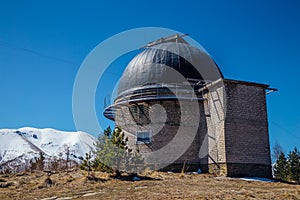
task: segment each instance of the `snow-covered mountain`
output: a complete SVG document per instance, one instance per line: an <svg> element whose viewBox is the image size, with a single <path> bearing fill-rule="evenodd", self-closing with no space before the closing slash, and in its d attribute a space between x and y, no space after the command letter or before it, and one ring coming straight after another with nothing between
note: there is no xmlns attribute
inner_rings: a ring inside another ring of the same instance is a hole
<svg viewBox="0 0 300 200"><path fill-rule="evenodd" d="M0 166L4 165L15 160L17 162L27 162L38 155L39 155L40 151L44 153L46 157L63 157L65 154L66 148L68 148L70 153L70 159L80 162L85 156L85 153L95 150L95 145L96 139L92 136L84 132L70 132L60 131L53 129L40 129L25 127L27 128L13 129L0 129Z"/></svg>

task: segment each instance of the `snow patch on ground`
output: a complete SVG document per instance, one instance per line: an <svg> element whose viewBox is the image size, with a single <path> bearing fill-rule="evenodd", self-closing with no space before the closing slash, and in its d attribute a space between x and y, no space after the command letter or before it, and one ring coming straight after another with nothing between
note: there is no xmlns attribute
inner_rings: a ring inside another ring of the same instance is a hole
<svg viewBox="0 0 300 200"><path fill-rule="evenodd" d="M219 177L215 177L215 179L226 180L237 180L237 179L245 181L255 181L270 182L278 182L275 180L266 178L256 177L244 177L240 178L230 177L221 176Z"/></svg>
<svg viewBox="0 0 300 200"><path fill-rule="evenodd" d="M242 179L240 180L251 181L256 181L271 182L276 182L276 180L269 179L267 178L253 177L244 177L239 179Z"/></svg>

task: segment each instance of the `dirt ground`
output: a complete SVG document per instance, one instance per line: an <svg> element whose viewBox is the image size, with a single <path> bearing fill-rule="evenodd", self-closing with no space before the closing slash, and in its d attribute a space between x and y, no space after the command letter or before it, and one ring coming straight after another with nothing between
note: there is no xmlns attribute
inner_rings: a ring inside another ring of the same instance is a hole
<svg viewBox="0 0 300 200"><path fill-rule="evenodd" d="M83 199L177 199L280 199L300 199L300 185L295 185L276 182L247 181L234 178L216 177L206 174L187 174L154 172L147 172L142 180L136 181L132 181L132 177L127 177L127 180L122 180L111 178L108 174L100 173L95 173L93 177L88 180L86 172L81 171L66 172L53 174L49 177L46 173L26 173L15 175L0 175L0 200L11 199Z"/></svg>

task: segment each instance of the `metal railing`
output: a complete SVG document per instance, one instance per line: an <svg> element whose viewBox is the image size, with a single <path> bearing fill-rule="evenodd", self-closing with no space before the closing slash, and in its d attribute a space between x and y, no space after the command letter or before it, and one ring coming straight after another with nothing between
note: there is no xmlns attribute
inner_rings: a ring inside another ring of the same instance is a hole
<svg viewBox="0 0 300 200"><path fill-rule="evenodd" d="M113 104L108 105L107 99L105 99L105 106L103 114L109 119L114 120L116 112L119 106L124 106L133 103L145 101L166 100L182 100L201 101L203 100L202 95L198 89L206 85L210 81L196 80L191 85L191 82L183 83L170 83L152 84L146 85L139 87L134 88L121 92L115 100Z"/></svg>

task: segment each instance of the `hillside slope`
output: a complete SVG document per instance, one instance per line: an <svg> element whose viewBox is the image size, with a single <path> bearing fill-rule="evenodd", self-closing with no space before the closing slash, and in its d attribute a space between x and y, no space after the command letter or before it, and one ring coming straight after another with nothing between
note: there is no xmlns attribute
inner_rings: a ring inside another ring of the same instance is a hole
<svg viewBox="0 0 300 200"><path fill-rule="evenodd" d="M86 153L95 150L95 145L96 139L92 136L84 132L70 132L60 131L53 129L45 128L47 129L41 129L26 127L27 128L13 129L0 129L0 167L8 163L14 162L18 164L24 163L39 155L40 152L44 153L46 157L64 157L66 148L68 148L70 152L70 159L78 162L84 158Z"/></svg>
<svg viewBox="0 0 300 200"><path fill-rule="evenodd" d="M216 177L206 174L186 174L174 173L152 172L143 174L149 179L138 181L124 181L109 177L109 174L95 172L94 175L99 179L91 180L86 178L86 171L77 171L56 173L51 175L52 184L50 185L45 183L48 177L46 173L28 173L8 176L0 175L0 185L11 185L4 188L0 188L0 199L6 200L15 199L45 199L96 199L142 199L140 200L148 199L154 200L165 199L220 199L218 200L245 199L274 199L278 200L287 199L300 199L300 185L294 185L277 182L251 181L247 181L236 178Z"/></svg>

